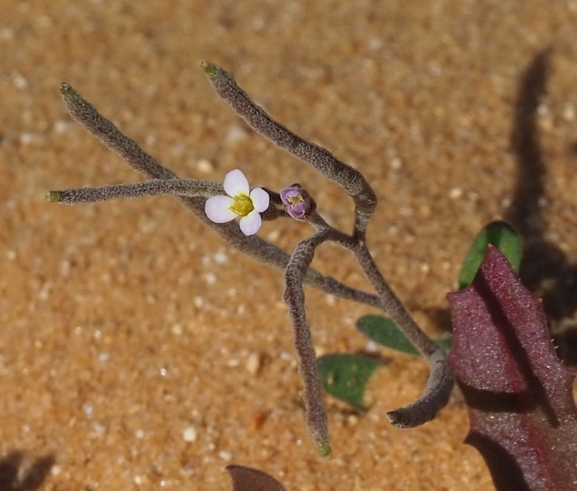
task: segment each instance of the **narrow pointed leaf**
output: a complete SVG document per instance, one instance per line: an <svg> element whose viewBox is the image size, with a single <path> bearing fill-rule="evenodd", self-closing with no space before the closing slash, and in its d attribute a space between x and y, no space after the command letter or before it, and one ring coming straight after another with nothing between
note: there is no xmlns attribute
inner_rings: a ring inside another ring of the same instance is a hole
<svg viewBox="0 0 577 491"><path fill-rule="evenodd" d="M233 491L287 491L278 481L268 474L262 471L255 469L238 465L227 465L226 470L228 471L233 483Z"/></svg>
<svg viewBox="0 0 577 491"><path fill-rule="evenodd" d="M375 342L382 345L402 352L407 354L416 355L420 355L419 351L415 347L395 323L391 319L377 315L368 315L361 318L357 321L357 329L370 339Z"/></svg>
<svg viewBox="0 0 577 491"><path fill-rule="evenodd" d="M359 355L349 354L331 354L322 356L318 360L318 365L322 380L324 389L330 394L339 399L352 405L363 408L363 398L368 380L376 368L383 364L382 362Z"/></svg>
<svg viewBox="0 0 577 491"><path fill-rule="evenodd" d="M450 294L454 331L454 342L448 361L456 376L467 403L471 426L466 442L478 449L487 462L498 491L575 491L577 487L577 411L573 400L572 387L574 377L556 356L546 324L541 302L524 288L506 257L491 245L473 282L465 291Z"/></svg>
<svg viewBox="0 0 577 491"><path fill-rule="evenodd" d="M486 226L478 235L475 240L462 266L459 279L459 289L461 290L467 287L473 280L487 250L488 245L491 244L500 250L507 258L515 270L519 272L522 250L521 240L515 229L505 221L495 221Z"/></svg>
<svg viewBox="0 0 577 491"><path fill-rule="evenodd" d="M372 341L389 348L411 355L420 356L420 353L399 327L390 319L379 315L368 315L361 318L357 321L357 329ZM452 336L448 333L439 338L432 340L446 352L448 352L452 343Z"/></svg>

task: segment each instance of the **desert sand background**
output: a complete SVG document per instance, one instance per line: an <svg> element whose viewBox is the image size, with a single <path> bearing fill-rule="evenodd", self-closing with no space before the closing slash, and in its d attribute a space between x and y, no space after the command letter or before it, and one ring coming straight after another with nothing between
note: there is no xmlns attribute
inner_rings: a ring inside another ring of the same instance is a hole
<svg viewBox="0 0 577 491"><path fill-rule="evenodd" d="M70 119L59 95L60 82L68 82L125 132L179 176L221 180L230 169L242 168L252 184L278 190L296 181L306 185L318 200L320 213L345 230L352 224L351 203L345 194L314 171L253 133L213 92L199 65L204 59L226 67L254 99L290 129L322 145L364 173L381 200L369 232L369 244L388 280L426 331L435 336L450 326L446 293L456 288L459 267L476 233L492 219L507 218L522 232L528 248L523 280L542 295L554 329L569 327L574 317L577 250L577 1L356 0L350 1L191 0L145 1L0 0L0 387L0 491L73 490L231 489L224 465L234 463L260 468L278 478L290 491L331 490L493 491L489 473L476 450L463 444L468 428L467 412L457 395L437 420L418 429L400 432L387 425L385 411L414 400L424 388L428 368L420 359L382 351L388 362L371 380L369 413L360 415L327 397L334 457L329 463L318 458L305 426L289 320L282 302L282 275L235 252L170 197L160 197L73 207L44 202L45 190L139 181L141 177ZM361 352L368 343L354 328L355 320L372 310L307 289L307 306L317 352ZM369 287L345 252L327 246L314 261L317 268L354 286ZM266 223L259 233L288 250L311 231L303 224L286 220Z"/></svg>

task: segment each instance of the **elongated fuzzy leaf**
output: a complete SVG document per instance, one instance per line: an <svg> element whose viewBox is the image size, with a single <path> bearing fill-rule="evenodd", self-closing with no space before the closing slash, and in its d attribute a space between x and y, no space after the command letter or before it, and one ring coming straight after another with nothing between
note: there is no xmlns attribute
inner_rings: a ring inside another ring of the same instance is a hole
<svg viewBox="0 0 577 491"><path fill-rule="evenodd" d="M577 487L577 413L572 394L573 376L557 357L551 342L540 300L529 293L521 284L515 272L503 254L491 245L471 286L462 292L449 294L452 311L454 331L454 342L449 361L465 397L471 422L471 429L466 441L480 451L489 467L498 491L575 491Z"/></svg>
<svg viewBox="0 0 577 491"><path fill-rule="evenodd" d="M490 243L500 250L507 258L515 270L519 272L519 268L521 260L522 248L520 237L514 228L506 222L502 221L495 221L486 226L478 235L475 240L462 266L459 279L459 289L461 290L470 285L477 272Z"/></svg>
<svg viewBox="0 0 577 491"><path fill-rule="evenodd" d="M318 360L318 365L322 380L324 389L330 394L339 399L352 405L362 408L365 389L369 378L376 368L383 363L363 356L351 354L330 354L322 356Z"/></svg>
<svg viewBox="0 0 577 491"><path fill-rule="evenodd" d="M357 329L374 342L407 354L420 356L420 352L417 349L395 323L391 319L377 315L368 315L361 318L357 321ZM452 335L446 334L439 338L433 341L448 353L452 343Z"/></svg>
<svg viewBox="0 0 577 491"><path fill-rule="evenodd" d="M278 481L268 474L262 471L255 469L238 465L227 465L226 469L229 473L233 482L233 491L287 491Z"/></svg>

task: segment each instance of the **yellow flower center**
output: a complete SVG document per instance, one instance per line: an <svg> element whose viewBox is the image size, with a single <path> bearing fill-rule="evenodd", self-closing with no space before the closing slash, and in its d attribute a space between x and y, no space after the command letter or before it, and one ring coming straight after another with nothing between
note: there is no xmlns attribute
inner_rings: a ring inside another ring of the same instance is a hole
<svg viewBox="0 0 577 491"><path fill-rule="evenodd" d="M299 195L287 197L286 200L292 205L294 205L304 201L304 199L302 195L300 193Z"/></svg>
<svg viewBox="0 0 577 491"><path fill-rule="evenodd" d="M247 215L254 210L254 206L252 201L249 196L245 195L238 195L233 198L235 202L229 208L238 215L243 217Z"/></svg>

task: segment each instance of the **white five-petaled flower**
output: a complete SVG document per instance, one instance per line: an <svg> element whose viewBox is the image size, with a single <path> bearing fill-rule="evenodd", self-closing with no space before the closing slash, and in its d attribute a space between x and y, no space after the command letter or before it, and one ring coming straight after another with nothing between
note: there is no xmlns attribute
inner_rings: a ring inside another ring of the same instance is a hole
<svg viewBox="0 0 577 491"><path fill-rule="evenodd" d="M224 189L228 196L215 196L208 199L205 204L205 212L209 219L216 223L223 223L228 222L239 216L241 217L239 224L241 231L248 236L256 234L262 224L260 213L264 212L269 206L269 194L261 188L250 189L248 181L242 171L236 169L229 172L225 177L223 184Z"/></svg>

